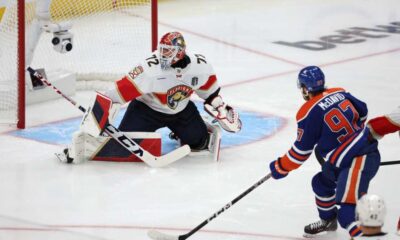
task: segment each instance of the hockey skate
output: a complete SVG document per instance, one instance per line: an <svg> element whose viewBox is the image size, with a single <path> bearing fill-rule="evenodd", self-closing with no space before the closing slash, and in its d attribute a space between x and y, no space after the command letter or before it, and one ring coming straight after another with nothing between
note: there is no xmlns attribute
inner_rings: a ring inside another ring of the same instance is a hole
<svg viewBox="0 0 400 240"><path fill-rule="evenodd" d="M337 229L337 219L335 218L331 220L322 220L322 219L318 221L305 226L304 228L304 232L305 232L303 236L307 238L313 237L315 235L319 233L338 230Z"/></svg>

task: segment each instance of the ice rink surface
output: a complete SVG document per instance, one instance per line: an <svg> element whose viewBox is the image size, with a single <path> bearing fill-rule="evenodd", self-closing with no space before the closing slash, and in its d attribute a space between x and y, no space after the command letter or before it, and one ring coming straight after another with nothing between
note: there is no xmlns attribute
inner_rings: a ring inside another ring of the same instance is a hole
<svg viewBox="0 0 400 240"><path fill-rule="evenodd" d="M204 54L215 67L225 101L241 110L280 118L284 124L267 137L250 140L245 144L222 148L220 162L216 163L209 159L183 159L165 168L153 169L139 163L90 162L79 165L67 165L57 162L53 153L61 151L64 145L18 137L5 128L0 136L0 240L41 240L46 239L69 240L129 240L148 239L146 232L154 228L169 234L184 234L202 222L269 172L268 163L288 151L296 136L295 115L303 100L296 86L297 72L306 65L319 65L324 70L328 87L342 87L368 104L371 118L389 112L400 104L400 4L398 0L324 0L263 0L242 1L234 0L183 0L159 2L159 33L176 30L182 32L186 40L188 51ZM301 168L279 181L270 179L194 235L189 239L280 240L302 239L303 226L318 219L310 179L320 168L313 155ZM385 197L388 210L384 231L394 234L400 214L400 165L382 166L368 191ZM63 99L32 105L27 108L27 129L77 118L82 114ZM382 161L400 160L400 140L398 135L392 134L380 141ZM315 239L348 239L346 231L340 228L335 232ZM83 105L88 103L89 92L79 92L74 98ZM263 131L263 125L246 125L244 120L244 128ZM323 50L311 50L306 48L330 48ZM56 127L53 131L65 131ZM390 239L400 238L392 234Z"/></svg>

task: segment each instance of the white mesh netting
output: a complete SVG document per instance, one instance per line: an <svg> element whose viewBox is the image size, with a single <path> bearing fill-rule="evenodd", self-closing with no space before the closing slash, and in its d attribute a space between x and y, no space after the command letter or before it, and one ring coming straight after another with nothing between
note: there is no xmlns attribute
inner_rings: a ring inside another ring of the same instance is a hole
<svg viewBox="0 0 400 240"><path fill-rule="evenodd" d="M50 6L51 22L71 21L72 27L69 31L74 35L72 51L62 54L54 50L51 41L53 37L52 33L43 32L36 47L31 64L27 62L34 68L44 68L48 71L63 69L77 74L78 88L99 90L109 87L112 82L120 78L151 51L151 0L52 0ZM15 122L17 107L17 67L18 63L17 54L17 0L0 0L0 122ZM27 36L25 41L29 42L29 32L32 21L35 17L35 13L38 0L25 1L25 25Z"/></svg>

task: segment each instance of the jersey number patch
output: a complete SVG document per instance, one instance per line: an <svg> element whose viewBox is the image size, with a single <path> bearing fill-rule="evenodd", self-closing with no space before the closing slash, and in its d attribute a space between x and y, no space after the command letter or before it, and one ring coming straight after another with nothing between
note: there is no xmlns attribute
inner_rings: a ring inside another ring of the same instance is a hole
<svg viewBox="0 0 400 240"><path fill-rule="evenodd" d="M345 100L339 104L339 108L334 108L325 114L324 119L325 123L328 125L332 132L337 133L345 129L345 133L341 134L337 139L341 144L347 136L353 133L361 128L356 124L359 119L359 115L353 105L349 100ZM350 110L353 116L351 120L346 117L345 112Z"/></svg>
<svg viewBox="0 0 400 240"><path fill-rule="evenodd" d="M199 64L204 63L206 64L207 63L205 59L205 56L204 56L200 54L194 54L197 60L198 65Z"/></svg>
<svg viewBox="0 0 400 240"><path fill-rule="evenodd" d="M152 56L146 59L148 66L151 67L153 65L158 65L159 63L159 61L156 55L154 53Z"/></svg>

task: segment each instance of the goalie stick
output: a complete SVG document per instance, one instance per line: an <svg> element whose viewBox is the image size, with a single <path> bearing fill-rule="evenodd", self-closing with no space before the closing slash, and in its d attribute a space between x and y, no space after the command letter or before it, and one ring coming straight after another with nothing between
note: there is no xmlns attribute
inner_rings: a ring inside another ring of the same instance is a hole
<svg viewBox="0 0 400 240"><path fill-rule="evenodd" d="M190 153L190 148L188 145L184 145L164 155L158 157L151 154L145 150L138 144L124 134L111 124L107 124L104 131L107 134L114 139L126 149L147 164L152 167L163 167L172 163L184 157ZM53 88L53 90L67 100L73 105L85 113L86 109L80 105L75 101L62 93L59 89L54 86L38 72L32 68L28 66L27 71L48 86Z"/></svg>
<svg viewBox="0 0 400 240"><path fill-rule="evenodd" d="M214 219L223 212L228 209L237 202L249 193L266 181L271 177L271 173L269 173L254 184L249 188L234 199L219 210L216 212L210 217L197 226L189 232L185 234L177 236L175 235L171 235L160 232L156 230L150 230L148 231L148 235L151 239L158 240L184 240L188 238Z"/></svg>

